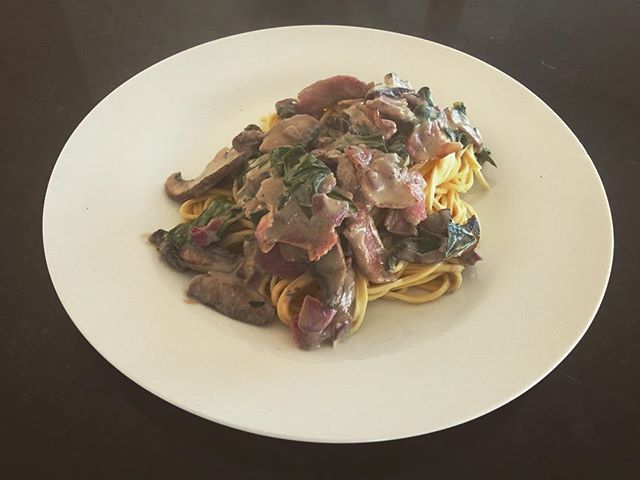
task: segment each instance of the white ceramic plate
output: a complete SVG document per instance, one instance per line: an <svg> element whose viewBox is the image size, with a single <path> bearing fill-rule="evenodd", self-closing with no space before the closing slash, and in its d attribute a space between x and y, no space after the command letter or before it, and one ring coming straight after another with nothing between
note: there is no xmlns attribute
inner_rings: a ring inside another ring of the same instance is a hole
<svg viewBox="0 0 640 480"><path fill-rule="evenodd" d="M83 335L113 365L138 384L179 407L222 424L265 435L306 441L353 442L400 438L436 431L480 416L517 397L545 376L566 356L587 329L602 299L611 267L613 240L610 213L601 181L585 150L561 119L530 91L500 71L461 52L427 41L394 33L349 27L318 26L271 29L234 36L195 47L152 66L120 86L88 114L65 145L52 174L45 201L43 228L47 263L61 302ZM462 291L427 305L411 306L381 300L371 304L363 327L357 335L337 348L304 353L294 347L284 326L258 328L228 319L203 306L184 303L183 294L189 279L165 267L144 235L178 222L177 207L162 194L166 175L180 169L187 178L198 173L212 155L248 123L273 110L273 101L290 96L312 82L338 73L379 81L388 71L396 71L417 86L430 85L438 103L466 101L472 121L480 128L500 168L484 170L494 190L471 196L484 225L481 253L485 260L466 272Z"/></svg>

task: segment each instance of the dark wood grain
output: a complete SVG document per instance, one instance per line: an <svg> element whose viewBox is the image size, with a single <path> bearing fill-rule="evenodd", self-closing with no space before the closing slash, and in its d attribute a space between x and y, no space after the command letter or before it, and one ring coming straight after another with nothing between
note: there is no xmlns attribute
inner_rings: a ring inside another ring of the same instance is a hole
<svg viewBox="0 0 640 480"><path fill-rule="evenodd" d="M640 226L637 185L640 178L639 92L640 62L640 2L631 0L603 1L308 1L183 1L54 0L0 2L0 211L3 230L0 239L0 475L4 478L48 478L64 474L68 478L306 478L635 478L640 466L640 314L637 276ZM59 303L46 271L41 238L41 212L48 176L65 141L87 112L116 86L144 68L182 49L230 34L267 27L308 23L349 24L392 30L438 41L487 61L522 82L550 105L571 127L589 151L607 189L614 218L616 241L614 267L608 292L593 325L571 355L536 387L506 406L475 421L442 432L406 440L367 445L317 445L274 440L232 430L190 415L150 394L117 372L83 339Z"/></svg>

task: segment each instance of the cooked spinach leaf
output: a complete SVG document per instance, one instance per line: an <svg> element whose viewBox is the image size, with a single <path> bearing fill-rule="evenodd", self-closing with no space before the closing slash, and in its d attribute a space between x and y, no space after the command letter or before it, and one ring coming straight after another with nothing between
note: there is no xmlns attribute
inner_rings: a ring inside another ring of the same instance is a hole
<svg viewBox="0 0 640 480"><path fill-rule="evenodd" d="M426 101L429 106L433 107L434 105L434 100L433 102L431 91L429 87L426 86L421 88L417 92L420 97Z"/></svg>
<svg viewBox="0 0 640 480"><path fill-rule="evenodd" d="M217 231L219 236L221 237L230 224L239 218L241 209L232 202L227 200L214 200L197 218L190 222L179 224L167 233L167 237L169 241L179 248L191 241L190 231L192 226L206 226L213 218L222 218L223 222Z"/></svg>
<svg viewBox="0 0 640 480"><path fill-rule="evenodd" d="M172 229L167 233L167 237L168 241L174 245L179 248L189 242L190 238L189 230L190 226L190 223L184 223L178 225Z"/></svg>
<svg viewBox="0 0 640 480"><path fill-rule="evenodd" d="M416 106L414 110L414 114L419 121L435 121L440 116L440 112L434 107L426 103Z"/></svg>
<svg viewBox="0 0 640 480"><path fill-rule="evenodd" d="M434 263L458 257L465 253L473 250L479 239L479 224L474 216L466 224L462 225L457 224L452 221L448 222L444 231L439 233L434 232L418 226L417 235L403 238L396 241L393 251L393 255L398 258L413 262L424 263Z"/></svg>
<svg viewBox="0 0 640 480"><path fill-rule="evenodd" d="M356 213L357 209L352 199L334 190L328 193L327 192L327 196L335 200L339 200L347 202L349 211L352 213Z"/></svg>
<svg viewBox="0 0 640 480"><path fill-rule="evenodd" d="M476 156L476 157L478 161L482 166L486 161L492 165L497 168L497 166L491 155L491 151L485 148L483 148Z"/></svg>
<svg viewBox="0 0 640 480"><path fill-rule="evenodd" d="M290 169L295 166L303 155L306 155L306 151L301 145L291 147L278 147L271 151L269 158L272 170L280 177L286 177Z"/></svg>
<svg viewBox="0 0 640 480"><path fill-rule="evenodd" d="M389 152L397 154L402 160L401 167L408 166L410 159L409 154L406 148L405 141L405 137L402 133L398 132L394 136L390 138L387 147Z"/></svg>
<svg viewBox="0 0 640 480"><path fill-rule="evenodd" d="M285 169L285 174L283 178L285 189L281 195L279 201L279 207L282 207L294 194L301 206L311 206L311 198L318 190L321 183L326 177L332 173L325 163L319 160L314 156L308 153L299 158L296 164L291 163Z"/></svg>
<svg viewBox="0 0 640 480"><path fill-rule="evenodd" d="M454 109L458 110L464 114L465 116L467 112L465 104L462 102L454 102L453 107Z"/></svg>
<svg viewBox="0 0 640 480"><path fill-rule="evenodd" d="M300 145L293 147L280 147L273 150L270 155L271 168L275 174L282 177L285 188L279 199L279 209L292 197L295 196L299 204L307 207L311 207L311 197L317 192L322 181L332 173L327 165L309 153Z"/></svg>
<svg viewBox="0 0 640 480"><path fill-rule="evenodd" d="M450 142L460 142L463 146L467 146L470 142L468 137L463 131L452 128L447 127L443 129L443 130L447 138Z"/></svg>
<svg viewBox="0 0 640 480"><path fill-rule="evenodd" d="M316 192L320 184L325 177L332 172L325 163L319 160L311 154L307 154L301 158L298 164L289 170L284 178L284 184L288 187L295 187L303 184L307 184L311 185L314 192Z"/></svg>
<svg viewBox="0 0 640 480"><path fill-rule="evenodd" d="M460 256L464 252L477 241L476 237L467 225L459 225L453 222L450 222L447 227L447 235L442 244L444 257L447 258ZM472 218L475 222L475 217Z"/></svg>
<svg viewBox="0 0 640 480"><path fill-rule="evenodd" d="M423 254L439 249L442 243L442 237L424 230L418 230L418 235L408 238L404 241L407 246L411 246L416 253Z"/></svg>
<svg viewBox="0 0 640 480"><path fill-rule="evenodd" d="M259 222L262 218L268 211L267 209L263 209L249 214L249 220L255 225L253 226L257 226Z"/></svg>
<svg viewBox="0 0 640 480"><path fill-rule="evenodd" d="M384 152L388 152L387 146L383 136L378 134L372 135L356 135L348 133L337 139L334 145L335 149L343 151L348 146L363 144L371 148L380 150Z"/></svg>
<svg viewBox="0 0 640 480"><path fill-rule="evenodd" d="M247 164L247 170L249 170L260 167L270 160L270 155L264 154L266 155L261 155L257 157L255 157L249 160Z"/></svg>

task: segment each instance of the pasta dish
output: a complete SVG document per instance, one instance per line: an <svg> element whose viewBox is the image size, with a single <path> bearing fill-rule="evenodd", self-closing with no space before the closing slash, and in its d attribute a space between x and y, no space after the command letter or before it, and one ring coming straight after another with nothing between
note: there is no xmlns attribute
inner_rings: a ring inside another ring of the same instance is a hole
<svg viewBox="0 0 640 480"><path fill-rule="evenodd" d="M463 197L477 183L489 189L481 170L486 161L496 166L477 129L469 123L465 104L458 102L447 108L435 104L428 86L418 90L392 72L379 84L365 82L345 74L318 81L301 90L296 97L277 101L274 113L263 118L261 126L250 124L233 139L231 147L220 150L196 179L184 180L179 172L167 177L165 193L178 204L182 222L170 230L158 230L149 237L164 261L177 270L195 273L187 289L187 295L234 319L257 325L279 320L288 327L297 346L307 350L348 338L362 327L369 301L385 299L418 304L432 301L461 287L463 270L481 259L477 252L481 229L476 211Z"/></svg>

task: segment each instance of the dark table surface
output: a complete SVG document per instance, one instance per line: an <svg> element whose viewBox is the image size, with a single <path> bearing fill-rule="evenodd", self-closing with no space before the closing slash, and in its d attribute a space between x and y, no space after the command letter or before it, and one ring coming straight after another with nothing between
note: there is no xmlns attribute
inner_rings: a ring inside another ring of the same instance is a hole
<svg viewBox="0 0 640 480"><path fill-rule="evenodd" d="M4 231L0 238L0 476L7 479L45 477L64 473L69 478L360 478L476 478L629 478L640 469L640 363L638 265L640 143L639 138L640 2L632 0L600 1L350 1L143 1L93 0L9 1L0 1L0 140L1 164L0 211ZM434 434L399 441L357 445L317 445L269 439L226 428L191 415L150 394L116 371L83 339L59 303L46 270L41 239L41 212L47 180L62 146L78 123L111 90L139 71L168 56L199 43L244 31L276 26L314 23L359 25L402 32L446 44L489 62L529 87L564 119L589 151L608 191L615 225L615 260L608 292L591 328L570 356L545 379L517 400L475 421Z"/></svg>

